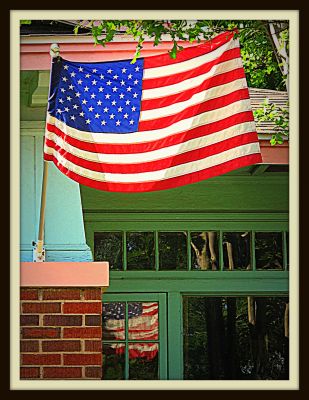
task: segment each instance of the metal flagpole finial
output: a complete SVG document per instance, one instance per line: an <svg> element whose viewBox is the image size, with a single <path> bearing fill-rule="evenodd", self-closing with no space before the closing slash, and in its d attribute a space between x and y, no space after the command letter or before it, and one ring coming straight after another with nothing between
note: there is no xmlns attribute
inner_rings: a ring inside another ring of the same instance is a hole
<svg viewBox="0 0 309 400"><path fill-rule="evenodd" d="M52 58L54 58L59 57L60 53L60 48L58 44L56 43L52 43L54 44L51 44L50 50L50 54Z"/></svg>

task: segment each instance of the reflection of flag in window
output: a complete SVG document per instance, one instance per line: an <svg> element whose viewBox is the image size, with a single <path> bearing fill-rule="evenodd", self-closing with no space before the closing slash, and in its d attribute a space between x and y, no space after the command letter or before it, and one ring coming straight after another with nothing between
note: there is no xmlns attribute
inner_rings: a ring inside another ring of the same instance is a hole
<svg viewBox="0 0 309 400"><path fill-rule="evenodd" d="M129 358L145 357L149 360L155 357L158 351L158 343L144 342L158 340L158 302L132 302L128 304L128 329L129 351ZM112 302L114 303L103 303L103 339L108 340L125 341L125 303ZM114 350L116 354L124 354L125 350L125 343L114 343L109 346ZM129 342L133 340L141 342Z"/></svg>

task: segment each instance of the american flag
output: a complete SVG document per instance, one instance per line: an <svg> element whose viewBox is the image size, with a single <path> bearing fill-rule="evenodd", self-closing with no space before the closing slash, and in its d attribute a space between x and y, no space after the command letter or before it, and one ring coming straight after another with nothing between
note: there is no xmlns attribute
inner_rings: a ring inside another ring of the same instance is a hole
<svg viewBox="0 0 309 400"><path fill-rule="evenodd" d="M129 358L135 358L142 357L151 360L158 354L158 343L156 342L159 338L158 327L158 302L130 302L128 305L128 338L129 342L128 349ZM111 302L113 303L103 303L103 340L107 340L118 341L118 343L110 343L108 351L112 350L115 354L123 354L125 351L125 344L120 342L125 340L125 303Z"/></svg>
<svg viewBox="0 0 309 400"><path fill-rule="evenodd" d="M64 174L80 183L100 190L124 192L141 192L167 189L196 182L262 161L238 40L234 38L234 32L225 32L202 44L186 48L178 52L176 59L171 59L168 53L139 59L133 65L130 60L94 63L71 62L60 57L53 60L47 116L44 151L44 159L53 162Z"/></svg>

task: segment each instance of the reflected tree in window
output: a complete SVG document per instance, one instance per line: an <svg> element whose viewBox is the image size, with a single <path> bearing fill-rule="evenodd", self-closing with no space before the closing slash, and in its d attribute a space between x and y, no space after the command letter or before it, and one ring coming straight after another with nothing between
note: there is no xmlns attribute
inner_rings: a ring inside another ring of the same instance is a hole
<svg viewBox="0 0 309 400"><path fill-rule="evenodd" d="M251 253L250 238L251 236L249 232L223 232L223 249L224 265L225 269L231 270L238 269L244 269L248 270L251 269Z"/></svg>
<svg viewBox="0 0 309 400"><path fill-rule="evenodd" d="M209 270L218 270L218 247L217 232L209 231L205 231L203 232L197 232L191 233L191 246L193 250L192 255L192 269Z"/></svg>

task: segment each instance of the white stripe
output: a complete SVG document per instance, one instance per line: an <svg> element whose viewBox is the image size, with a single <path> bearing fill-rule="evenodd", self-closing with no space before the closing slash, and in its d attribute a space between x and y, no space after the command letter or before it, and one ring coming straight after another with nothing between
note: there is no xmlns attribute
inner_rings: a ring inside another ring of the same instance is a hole
<svg viewBox="0 0 309 400"><path fill-rule="evenodd" d="M159 181L184 175L222 164L223 163L233 160L239 157L251 154L260 153L259 142L239 146L228 150L227 150L215 155L209 156L203 159L171 167L163 170L131 174L104 173L90 170L78 166L67 160L58 153L54 154L59 163L69 170L81 176L101 182L128 183L137 183Z"/></svg>
<svg viewBox="0 0 309 400"><path fill-rule="evenodd" d="M95 143L114 144L145 143L164 138L174 134L182 132L207 124L219 121L220 120L232 116L237 113L248 111L251 111L251 104L250 99L245 99L228 105L215 110L210 111L179 121L168 127L159 129L142 132L137 132L126 134L121 134L105 133L80 131L74 128L69 127L63 122L47 114L47 122L54 125L66 134L78 140L88 142Z"/></svg>
<svg viewBox="0 0 309 400"><path fill-rule="evenodd" d="M175 114L182 111L188 107L225 95L229 94L237 90L247 88L246 78L241 78L228 83L205 90L199 93L194 94L191 98L185 101L176 103L171 105L153 110L149 110L141 111L140 116L140 121L143 121L155 119Z"/></svg>
<svg viewBox="0 0 309 400"><path fill-rule="evenodd" d="M227 50L239 47L239 40L231 40L220 47L207 54L195 57L189 60L184 61L177 63L158 67L150 68L144 68L144 74L143 79L151 79L183 72L196 68L206 63L214 60L219 57Z"/></svg>
<svg viewBox="0 0 309 400"><path fill-rule="evenodd" d="M231 71L242 67L242 61L239 57L231 60L223 62L219 64L215 64L207 73L191 78L182 81L175 84L170 85L157 88L150 89L146 89L142 91L142 101L145 100L160 98L171 95L186 91L187 90L195 88L202 84L205 80L211 77Z"/></svg>
<svg viewBox="0 0 309 400"><path fill-rule="evenodd" d="M245 122L217 132L201 137L186 141L186 142L148 152L129 154L111 154L95 153L81 150L67 143L55 134L47 131L46 137L55 143L68 153L72 154L82 159L95 162L99 162L113 164L136 164L159 160L165 158L170 157L190 151L218 143L224 140L228 139L250 132L255 132L255 122ZM52 155L58 151L44 144L44 153Z"/></svg>

